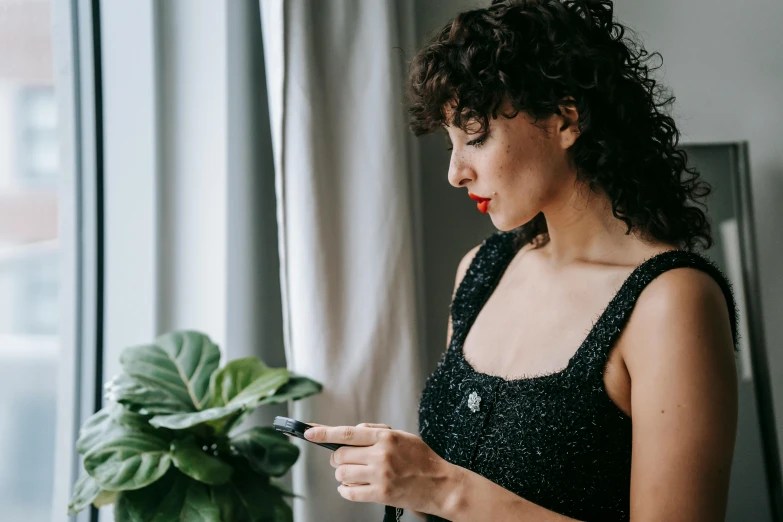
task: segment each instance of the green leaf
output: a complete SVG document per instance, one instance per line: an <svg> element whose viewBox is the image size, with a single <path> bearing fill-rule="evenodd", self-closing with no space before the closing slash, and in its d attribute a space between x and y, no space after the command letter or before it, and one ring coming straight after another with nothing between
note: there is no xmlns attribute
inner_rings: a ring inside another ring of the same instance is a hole
<svg viewBox="0 0 783 522"><path fill-rule="evenodd" d="M136 431L142 431L150 433L155 433L155 428L149 424L150 415L145 415L131 410L126 406L117 402L106 405L106 407L113 422L118 425Z"/></svg>
<svg viewBox="0 0 783 522"><path fill-rule="evenodd" d="M253 410L248 408L244 408L232 416L225 418L218 423L212 423L215 427L216 431L220 431L220 433L227 435L236 427L240 425L249 415L253 413Z"/></svg>
<svg viewBox="0 0 783 522"><path fill-rule="evenodd" d="M266 404L273 404L285 402L289 400L297 400L320 392L322 388L321 384L305 377L292 375L287 383L282 386L273 394L261 399L254 407ZM247 408L232 417L226 417L223 424L214 426L216 430L222 433L230 433L232 429L240 424L253 411Z"/></svg>
<svg viewBox="0 0 783 522"><path fill-rule="evenodd" d="M80 430L80 436L76 443L76 448L79 453L84 455L97 446L119 437L126 433L143 432L153 434L155 429L147 422L146 417L128 410L123 405L112 402L88 418Z"/></svg>
<svg viewBox="0 0 783 522"><path fill-rule="evenodd" d="M237 395L254 381L266 373L272 370L256 357L248 357L233 360L227 363L224 367L213 374L210 383L210 407L217 407L226 405Z"/></svg>
<svg viewBox="0 0 783 522"><path fill-rule="evenodd" d="M231 466L218 458L207 454L191 439L180 439L172 442L171 449L173 464L184 474L200 482L211 485L219 485L227 483L231 477L233 470Z"/></svg>
<svg viewBox="0 0 783 522"><path fill-rule="evenodd" d="M93 501L93 505L98 508L115 503L117 498L118 492L114 491L101 490L97 497Z"/></svg>
<svg viewBox="0 0 783 522"><path fill-rule="evenodd" d="M220 510L219 506L213 504L209 489L206 485L194 481L190 481L185 502L181 511L179 520L191 522L221 522Z"/></svg>
<svg viewBox="0 0 783 522"><path fill-rule="evenodd" d="M110 381L106 383L108 397L130 407L152 414L167 414L193 410L192 403L183 401L179 394L172 394L167 390L154 385L145 385L137 379L124 373L116 376Z"/></svg>
<svg viewBox="0 0 783 522"><path fill-rule="evenodd" d="M269 484L257 483L251 480L235 480L229 483L231 487L232 493L234 495L238 513L238 520L253 522L262 522L279 521L274 515L284 509L279 504L284 501L279 491L270 487Z"/></svg>
<svg viewBox="0 0 783 522"><path fill-rule="evenodd" d="M285 402L289 400L297 400L320 392L322 388L321 384L305 377L293 375L289 373L290 377L288 382L276 390L274 394L266 396L258 401L253 407L254 408L263 404L273 404ZM221 423L214 423L215 430L222 433L230 433L233 428L239 425L252 412L252 408L247 408L230 417L226 417Z"/></svg>
<svg viewBox="0 0 783 522"><path fill-rule="evenodd" d="M241 410L255 408L263 398L273 393L287 382L289 378L289 372L284 368L269 370L240 390L230 400L226 405L197 412L155 416L149 421L153 426L174 429L184 429L207 422L214 423L213 427L218 434L224 432L227 424L231 417Z"/></svg>
<svg viewBox="0 0 783 522"><path fill-rule="evenodd" d="M77 452L81 454L85 454L92 448L101 442L106 431L112 427L113 423L108 408L103 408L90 416L81 427L79 433L79 437L76 443Z"/></svg>
<svg viewBox="0 0 783 522"><path fill-rule="evenodd" d="M156 427L160 427L175 430L182 430L204 423L212 421L219 421L236 413L244 407L242 404L234 404L234 405L212 408L198 412L155 416L150 420L150 424Z"/></svg>
<svg viewBox="0 0 783 522"><path fill-rule="evenodd" d="M171 456L169 450L169 443L163 439L149 434L139 433L125 433L119 437L98 446L86 454L84 460L84 466L88 473L95 478L101 488L113 491L120 491L138 489L153 483L166 473L171 463Z"/></svg>
<svg viewBox="0 0 783 522"><path fill-rule="evenodd" d="M68 515L76 514L92 504L99 507L113 503L115 501L117 492L113 491L102 490L94 478L83 470L74 487L74 491L71 499L68 505Z"/></svg>
<svg viewBox="0 0 783 522"><path fill-rule="evenodd" d="M229 484L210 487L211 501L219 510L221 521L237 521L241 520L238 515L239 507L238 497L236 497L233 491L233 487Z"/></svg>
<svg viewBox="0 0 783 522"><path fill-rule="evenodd" d="M322 392L322 385L318 382L302 376L291 376L288 382L280 388L272 395L266 397L259 402L259 404L274 404L284 402L288 400L297 400Z"/></svg>
<svg viewBox="0 0 783 522"><path fill-rule="evenodd" d="M248 407L254 407L258 405L260 400L274 393L289 381L290 377L290 372L285 368L272 369L251 382L229 401L228 405L238 404L242 404Z"/></svg>
<svg viewBox="0 0 783 522"><path fill-rule="evenodd" d="M120 361L125 372L144 387L156 390L166 395L173 404L181 405L180 411L199 411L206 405L209 398L209 385L212 374L219 367L220 353L218 348L206 335L192 331L180 331L165 334L159 337L154 344L126 348L121 354Z"/></svg>
<svg viewBox="0 0 783 522"><path fill-rule="evenodd" d="M233 518L224 518L224 520L247 522L269 522L273 520L274 510L273 504L274 500L261 489L249 484L238 482L230 482L229 484L219 487L225 497L218 497L213 493L213 501L218 499L221 504L216 504L222 513L230 514Z"/></svg>
<svg viewBox="0 0 783 522"><path fill-rule="evenodd" d="M168 472L158 481L141 489L135 490L123 491L118 494L114 512L115 522L168 522L179 521L185 500L190 480L174 468L170 468Z"/></svg>
<svg viewBox="0 0 783 522"><path fill-rule="evenodd" d="M75 484L73 494L68 505L68 514L72 515L77 513L88 507L99 494L101 489L95 479L85 472L82 473Z"/></svg>
<svg viewBox="0 0 783 522"><path fill-rule="evenodd" d="M210 487L212 502L220 508L221 520L235 522L277 522L275 515L275 504L284 498L278 489L271 487L269 476L256 474L243 458L237 458L233 464L235 469L231 481L224 485Z"/></svg>
<svg viewBox="0 0 783 522"><path fill-rule="evenodd" d="M275 498L273 506L274 506L274 522L293 522L293 511L291 507L285 500L282 496L278 498Z"/></svg>
<svg viewBox="0 0 783 522"><path fill-rule="evenodd" d="M278 392L281 387L285 387L291 378L291 373L285 368L271 368L255 357L247 357L228 362L225 367L214 373L210 382L210 407L217 407L240 402L247 400L255 406L259 400ZM281 376L285 379L280 381Z"/></svg>
<svg viewBox="0 0 783 522"><path fill-rule="evenodd" d="M287 436L270 427L256 427L237 435L230 440L230 444L235 447L240 454L245 457L254 471L272 476L283 476L296 461L300 452L299 448L290 442Z"/></svg>

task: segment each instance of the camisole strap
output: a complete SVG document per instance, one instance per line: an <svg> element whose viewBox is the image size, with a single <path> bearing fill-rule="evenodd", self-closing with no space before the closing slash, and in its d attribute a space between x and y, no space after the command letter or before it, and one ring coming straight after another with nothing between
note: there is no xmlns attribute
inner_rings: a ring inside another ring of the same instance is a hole
<svg viewBox="0 0 783 522"><path fill-rule="evenodd" d="M498 283L508 265L516 253L514 242L514 232L499 231L494 233L483 241L470 264L461 282L456 291L450 306L453 332L451 346L459 346L463 342L472 321L478 313Z"/></svg>
<svg viewBox="0 0 783 522"><path fill-rule="evenodd" d="M731 284L723 272L709 259L698 253L681 250L672 250L655 255L642 263L629 275L594 325L583 345L591 352L583 354L581 363L587 361L592 369L597 362L602 373L612 348L627 322L642 291L658 276L669 270L686 267L702 270L712 277L719 285L725 297L729 313L734 351L738 351L737 319L738 315Z"/></svg>

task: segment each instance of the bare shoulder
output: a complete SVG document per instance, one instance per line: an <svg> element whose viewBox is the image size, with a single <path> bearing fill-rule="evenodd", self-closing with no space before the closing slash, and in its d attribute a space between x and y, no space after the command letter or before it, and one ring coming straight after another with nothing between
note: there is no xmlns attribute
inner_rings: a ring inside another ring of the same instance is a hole
<svg viewBox="0 0 783 522"><path fill-rule="evenodd" d="M640 306L653 307L664 310L680 309L699 305L703 306L710 305L721 308L726 308L727 302L718 281L705 271L695 268L681 267L669 270L656 277L641 294L638 302Z"/></svg>
<svg viewBox="0 0 783 522"><path fill-rule="evenodd" d="M633 458L631 488L632 519L638 516L659 520L722 520L724 516L737 422L737 381L729 310L720 285L711 275L694 268L677 268L665 272L648 284L639 297L623 333L622 354L631 379L631 409L633 413Z"/></svg>
<svg viewBox="0 0 783 522"><path fill-rule="evenodd" d="M678 355L672 352L685 349L690 352L691 357L710 359L721 355L733 355L733 345L729 304L719 284L710 274L696 268L682 267L666 271L657 277L641 292L627 326L628 330L633 333L634 342L624 343L623 358L629 368L643 368L651 358L669 358ZM660 342L664 336L685 339L700 337L710 342L690 343L682 342L666 343Z"/></svg>

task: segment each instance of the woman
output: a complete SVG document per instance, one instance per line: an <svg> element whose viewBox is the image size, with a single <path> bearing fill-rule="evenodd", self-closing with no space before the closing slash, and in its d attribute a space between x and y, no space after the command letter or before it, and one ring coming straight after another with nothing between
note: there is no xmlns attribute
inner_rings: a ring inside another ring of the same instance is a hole
<svg viewBox="0 0 783 522"><path fill-rule="evenodd" d="M449 324L447 349L422 394L419 412L420 437L380 425L364 424L354 427L319 427L307 431L308 439L361 446L341 448L331 455L340 494L349 500L378 502L415 510L428 520L477 521L713 521L724 520L737 419L736 316L731 289L723 274L693 248L711 245L710 227L697 203L710 189L687 164L674 121L662 111L673 99L661 99L643 48L626 37L623 26L614 22L609 1L529 0L495 3L488 8L462 13L436 33L411 63L409 87L411 126L416 135L444 129L453 148L447 178L454 187L463 188L499 230L465 255L458 268Z"/></svg>

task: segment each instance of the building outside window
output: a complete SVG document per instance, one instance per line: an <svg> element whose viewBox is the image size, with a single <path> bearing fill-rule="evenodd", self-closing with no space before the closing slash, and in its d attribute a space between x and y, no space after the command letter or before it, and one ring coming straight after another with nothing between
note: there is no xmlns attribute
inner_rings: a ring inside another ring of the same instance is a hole
<svg viewBox="0 0 783 522"><path fill-rule="evenodd" d="M52 67L51 2L43 0L0 0L0 503L3 521L50 522L52 514L57 383L57 372L60 353L58 303L59 277L58 191L59 153L57 110Z"/></svg>

